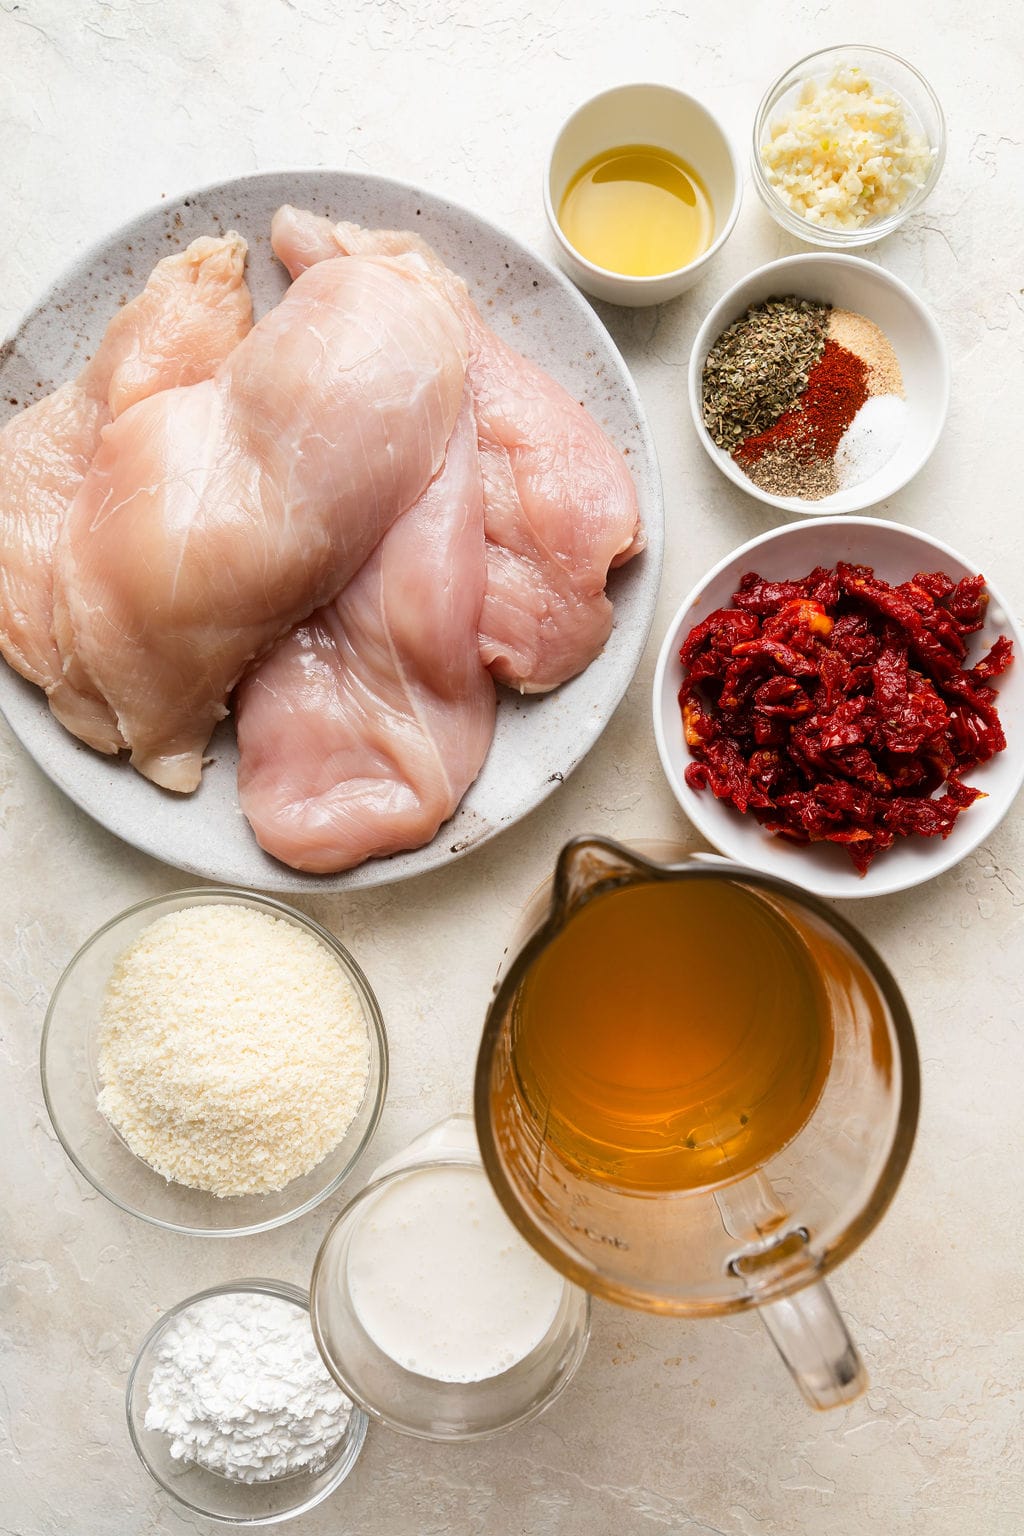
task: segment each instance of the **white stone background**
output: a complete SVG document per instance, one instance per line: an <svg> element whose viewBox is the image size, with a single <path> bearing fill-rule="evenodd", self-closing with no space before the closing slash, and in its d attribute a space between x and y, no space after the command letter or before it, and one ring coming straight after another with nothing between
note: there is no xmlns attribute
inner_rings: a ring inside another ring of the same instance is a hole
<svg viewBox="0 0 1024 1536"><path fill-rule="evenodd" d="M952 349L953 394L948 426L929 466L880 512L946 538L999 580L1019 613L1024 605L1020 480L1024 25L1014 0L967 7L954 0L863 0L853 13L838 3L650 3L370 0L0 0L0 328L3 332L76 254L166 193L282 165L348 167L407 178L472 206L550 254L539 195L543 158L562 117L592 91L635 78L665 79L707 99L744 144L761 90L797 56L852 37L904 53L930 77L948 113L949 160L925 213L869 254L932 304ZM904 895L846 906L900 978L918 1027L924 1074L924 1110L910 1170L884 1224L835 1276L834 1289L869 1364L871 1391L848 1409L817 1417L799 1399L754 1317L690 1325L597 1306L590 1352L574 1385L542 1419L497 1441L453 1449L406 1441L373 1426L360 1464L335 1498L292 1527L304 1536L343 1530L374 1536L531 1532L531 1536L863 1536L1015 1536L1024 1529L1024 1351L1021 910L1024 899L1020 818L1012 814L988 845L936 882ZM25 1536L133 1536L212 1529L177 1512L137 1465L126 1436L121 1395L136 1343L161 1311L196 1288L254 1272L306 1283L319 1238L340 1201L279 1232L249 1240L188 1242L122 1215L78 1179L53 1138L40 1099L36 1051L46 1000L64 962L98 922L134 901L188 882L104 833L54 790L0 726L0 986L4 1216L0 1279L5 1356L0 1434L0 1531ZM684 370L694 329L718 294L756 264L800 248L771 222L749 187L737 230L697 289L659 311L601 311L635 374L656 433L666 492L668 556L654 635L633 687L597 746L567 785L524 823L446 871L383 891L299 902L352 946L378 991L392 1038L394 1075L376 1150L385 1155L467 1098L479 1028L496 963L519 906L573 831L676 837L697 847L661 776L651 736L647 695L659 636L683 593L723 553L771 525L768 512L719 476L696 444L685 403Z"/></svg>

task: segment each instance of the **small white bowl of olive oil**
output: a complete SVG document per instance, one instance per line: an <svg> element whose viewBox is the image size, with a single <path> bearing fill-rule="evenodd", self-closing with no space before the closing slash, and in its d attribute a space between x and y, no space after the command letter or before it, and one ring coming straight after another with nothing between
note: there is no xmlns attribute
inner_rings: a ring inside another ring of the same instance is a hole
<svg viewBox="0 0 1024 1536"><path fill-rule="evenodd" d="M589 99L568 118L554 143L544 183L545 208L565 271L582 290L599 299L631 307L663 303L691 287L734 228L742 199L742 176L737 155L721 124L698 100L672 87L649 83L618 86Z"/></svg>

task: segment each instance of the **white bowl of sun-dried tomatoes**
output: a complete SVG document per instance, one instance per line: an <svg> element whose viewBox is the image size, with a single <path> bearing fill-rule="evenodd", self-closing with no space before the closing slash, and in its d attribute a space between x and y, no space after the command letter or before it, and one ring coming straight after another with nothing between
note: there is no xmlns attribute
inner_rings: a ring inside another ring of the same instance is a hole
<svg viewBox="0 0 1024 1536"><path fill-rule="evenodd" d="M653 705L658 751L670 786L694 826L720 853L829 897L859 897L903 890L948 870L987 839L1008 810L1024 778L1024 635L986 572L941 542L900 524L847 516L790 524L750 541L718 564L688 596L668 628L657 663Z"/></svg>

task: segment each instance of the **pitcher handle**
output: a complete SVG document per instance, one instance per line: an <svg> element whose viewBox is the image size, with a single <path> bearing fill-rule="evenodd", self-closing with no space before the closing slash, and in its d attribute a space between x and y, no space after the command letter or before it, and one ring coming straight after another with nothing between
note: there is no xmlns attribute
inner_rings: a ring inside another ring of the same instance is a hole
<svg viewBox="0 0 1024 1536"><path fill-rule="evenodd" d="M758 1312L775 1346L808 1403L816 1409L825 1410L852 1401L868 1387L868 1378L865 1368L826 1283L820 1280L792 1295L758 1305Z"/></svg>

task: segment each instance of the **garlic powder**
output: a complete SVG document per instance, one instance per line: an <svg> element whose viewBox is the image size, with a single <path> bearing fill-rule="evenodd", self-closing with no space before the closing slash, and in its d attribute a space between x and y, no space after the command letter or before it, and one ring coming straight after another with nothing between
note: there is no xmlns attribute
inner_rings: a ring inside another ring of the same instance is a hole
<svg viewBox="0 0 1024 1536"><path fill-rule="evenodd" d="M186 908L158 919L142 932L116 962L102 1003L99 1036L99 1108L134 1153L169 1180L219 1196L237 1196L276 1191L313 1168L339 1143L358 1111L369 1076L368 1028L353 985L322 942L286 919L243 906L218 903Z"/></svg>
<svg viewBox="0 0 1024 1536"><path fill-rule="evenodd" d="M792 212L824 228L853 230L896 213L927 178L935 155L923 135L910 125L906 103L892 91L877 90L857 67L836 70L827 80L809 78L800 89L795 106L770 121L768 141L760 146L760 157L769 183Z"/></svg>

